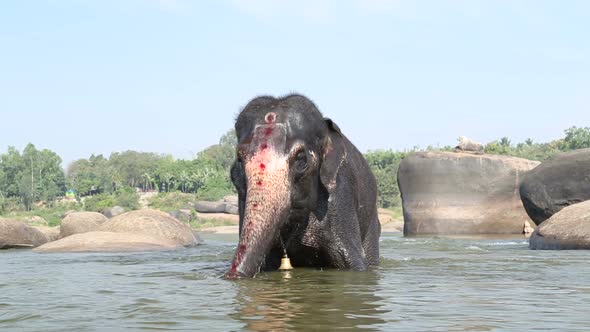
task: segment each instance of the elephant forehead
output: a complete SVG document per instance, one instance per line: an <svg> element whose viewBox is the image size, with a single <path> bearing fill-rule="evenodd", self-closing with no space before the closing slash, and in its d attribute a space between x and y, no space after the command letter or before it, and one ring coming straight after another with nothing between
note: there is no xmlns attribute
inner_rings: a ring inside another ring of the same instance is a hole
<svg viewBox="0 0 590 332"><path fill-rule="evenodd" d="M296 113L290 114L286 117L287 135L291 137L306 139L318 136L322 133L322 129L324 124L323 119L312 116L314 114L307 114L303 112L298 112Z"/></svg>
<svg viewBox="0 0 590 332"><path fill-rule="evenodd" d="M272 123L270 124L258 125L255 127L252 140L249 145L249 151L251 154L263 150L270 149L279 152L284 152L285 150L287 137L285 124L279 123Z"/></svg>
<svg viewBox="0 0 590 332"><path fill-rule="evenodd" d="M255 141L265 137L270 143L278 138L278 134L281 133L285 135L287 139L287 143L295 139L299 139L307 141L313 141L325 132L325 125L323 119L317 112L313 112L295 107L277 107L271 107L249 110L249 121L240 122L236 127L239 136L244 143L252 139ZM273 125L278 128L283 127L285 131L272 132ZM245 117L239 120L247 120ZM268 135L271 131L273 135Z"/></svg>

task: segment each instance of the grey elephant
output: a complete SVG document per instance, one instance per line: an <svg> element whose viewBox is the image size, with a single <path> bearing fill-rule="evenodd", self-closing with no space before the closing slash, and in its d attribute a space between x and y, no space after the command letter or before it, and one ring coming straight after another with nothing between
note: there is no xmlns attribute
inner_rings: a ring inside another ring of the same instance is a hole
<svg viewBox="0 0 590 332"><path fill-rule="evenodd" d="M238 192L239 200L240 230L239 242L230 268L224 275L228 278L252 277L261 270L274 270L278 268L282 257L286 252L294 266L325 267L363 271L379 263L379 239L381 230L376 207L377 191L375 178L363 156L343 134L333 121L324 118L313 102L303 96L294 94L279 98L264 96L255 98L246 105L237 118L235 126L238 142L236 160L231 170L231 179Z"/></svg>

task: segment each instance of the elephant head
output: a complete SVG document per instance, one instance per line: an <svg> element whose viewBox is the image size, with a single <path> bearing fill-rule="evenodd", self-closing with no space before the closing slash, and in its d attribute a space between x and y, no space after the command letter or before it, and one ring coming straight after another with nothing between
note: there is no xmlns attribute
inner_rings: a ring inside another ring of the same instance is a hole
<svg viewBox="0 0 590 332"><path fill-rule="evenodd" d="M281 231L296 219L294 215L309 215L309 211L317 211L322 200L319 196L325 196L326 203L329 192L335 185L337 173L345 154L343 140L338 128L331 120L325 119L310 100L300 95L290 95L283 98L259 97L248 103L238 116L235 127L238 140L236 160L231 171L231 178L238 192L240 209L240 239L230 269L226 274L227 278L246 277L253 277L260 269L271 249L279 243Z"/></svg>

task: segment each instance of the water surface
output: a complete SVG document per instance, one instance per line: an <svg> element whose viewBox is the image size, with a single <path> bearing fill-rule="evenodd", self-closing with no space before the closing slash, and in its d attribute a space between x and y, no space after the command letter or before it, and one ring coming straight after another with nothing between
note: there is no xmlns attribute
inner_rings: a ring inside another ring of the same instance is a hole
<svg viewBox="0 0 590 332"><path fill-rule="evenodd" d="M444 331L589 330L590 322L587 307L590 302L590 267L588 251L530 251L526 239L468 238L404 238L397 234L384 234L381 239L382 266L370 272L353 272L299 268L287 273L281 272L263 273L252 280L227 281L221 278L232 257L238 236L204 235L206 244L193 248L166 252L110 254L39 254L26 250L0 251L0 331L45 331L196 330L217 331L324 330L347 329L386 331Z"/></svg>

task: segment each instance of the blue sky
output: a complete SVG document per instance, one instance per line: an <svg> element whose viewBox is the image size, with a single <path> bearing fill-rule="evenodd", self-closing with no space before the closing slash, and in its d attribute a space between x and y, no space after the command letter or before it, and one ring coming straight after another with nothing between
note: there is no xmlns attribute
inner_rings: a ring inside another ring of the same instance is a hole
<svg viewBox="0 0 590 332"><path fill-rule="evenodd" d="M465 135L486 143L507 135L514 143L530 137L539 142L563 137L563 130L571 126L590 126L590 1L465 1L305 0L294 1L246 0L113 0L93 1L3 1L0 6L0 153L10 145L22 149L28 142L58 152L66 163L98 153L106 154L129 149L172 154L179 158L191 158L199 151L214 143L232 126L235 115L254 95L300 92L314 100L324 114L334 120L362 152L371 149L406 149L418 146L455 144L458 136Z"/></svg>

